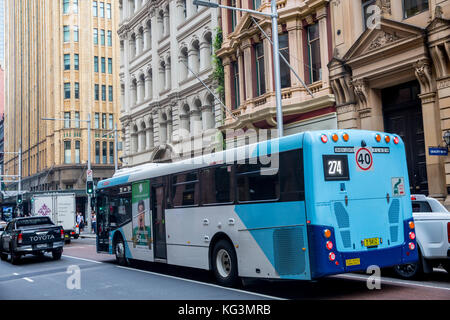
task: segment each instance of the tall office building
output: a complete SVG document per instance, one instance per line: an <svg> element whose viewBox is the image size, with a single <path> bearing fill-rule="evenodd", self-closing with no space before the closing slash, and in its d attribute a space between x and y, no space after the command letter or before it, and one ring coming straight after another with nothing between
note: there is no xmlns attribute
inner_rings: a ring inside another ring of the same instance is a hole
<svg viewBox="0 0 450 320"><path fill-rule="evenodd" d="M80 190L80 195L85 187L88 147L91 146L91 160L95 180L112 176L114 169L114 134L104 135L112 130L118 119L120 108L120 98L119 65L119 42L117 31L119 20L118 1L109 0L95 1L63 0L24 0L20 1L6 0L6 79L5 146L6 151L16 152L22 147L22 164L23 190L37 191L60 190ZM18 173L18 155L6 155L5 160L6 174L13 175ZM91 116L92 132L89 142L86 121ZM65 121L47 121L43 117L63 119Z"/></svg>

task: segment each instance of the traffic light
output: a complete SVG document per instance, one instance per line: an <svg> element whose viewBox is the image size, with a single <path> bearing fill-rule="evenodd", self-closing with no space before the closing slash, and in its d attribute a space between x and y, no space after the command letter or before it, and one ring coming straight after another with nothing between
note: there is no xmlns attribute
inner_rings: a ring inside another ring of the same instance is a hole
<svg viewBox="0 0 450 320"><path fill-rule="evenodd" d="M94 182L92 181L87 181L86 184L86 193L89 195L93 195L94 191Z"/></svg>
<svg viewBox="0 0 450 320"><path fill-rule="evenodd" d="M17 195L17 202L16 200L17 204L18 205L20 206L22 203L23 202L22 195Z"/></svg>

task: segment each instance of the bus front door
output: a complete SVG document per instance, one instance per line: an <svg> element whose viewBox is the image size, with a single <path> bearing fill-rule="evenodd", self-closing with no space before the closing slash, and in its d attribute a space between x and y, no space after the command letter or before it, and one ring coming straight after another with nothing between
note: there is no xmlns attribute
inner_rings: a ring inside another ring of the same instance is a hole
<svg viewBox="0 0 450 320"><path fill-rule="evenodd" d="M110 223L109 206L106 197L98 197L97 200L97 252L109 252L109 239Z"/></svg>
<svg viewBox="0 0 450 320"><path fill-rule="evenodd" d="M153 222L154 238L154 249L155 259L167 260L166 239L165 216L164 198L165 200L164 189L164 185L156 185L151 187L152 193L151 197L152 201Z"/></svg>

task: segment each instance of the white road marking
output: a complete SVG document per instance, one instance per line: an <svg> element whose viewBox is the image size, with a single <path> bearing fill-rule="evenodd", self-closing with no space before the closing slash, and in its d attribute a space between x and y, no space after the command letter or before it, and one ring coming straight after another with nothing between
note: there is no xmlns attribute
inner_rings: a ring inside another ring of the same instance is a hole
<svg viewBox="0 0 450 320"><path fill-rule="evenodd" d="M142 270L130 268L129 267L117 266L119 268L134 271L160 276L173 279L180 280L193 283L200 284L213 287L227 290L246 294L253 295L265 298L276 300L287 300L282 298L278 297L261 294L243 290L225 287L213 284L187 279L182 278L153 272Z"/></svg>
<svg viewBox="0 0 450 320"><path fill-rule="evenodd" d="M29 278L25 277L23 278L22 279L32 283L35 281Z"/></svg>
<svg viewBox="0 0 450 320"><path fill-rule="evenodd" d="M381 278L381 283L386 283L399 285L406 286L427 287L425 288L438 289L443 290L450 291L450 288L446 287L435 286L422 284L407 280L394 280L383 278ZM351 274L344 274L340 275L336 275L331 277L352 279L366 281L369 277L367 276Z"/></svg>
<svg viewBox="0 0 450 320"><path fill-rule="evenodd" d="M103 262L93 260L89 259L82 258L76 257L65 255L62 256L65 257L75 259L81 260L85 261L99 264L103 264Z"/></svg>
<svg viewBox="0 0 450 320"><path fill-rule="evenodd" d="M16 273L13 273L13 275L18 276L20 274Z"/></svg>

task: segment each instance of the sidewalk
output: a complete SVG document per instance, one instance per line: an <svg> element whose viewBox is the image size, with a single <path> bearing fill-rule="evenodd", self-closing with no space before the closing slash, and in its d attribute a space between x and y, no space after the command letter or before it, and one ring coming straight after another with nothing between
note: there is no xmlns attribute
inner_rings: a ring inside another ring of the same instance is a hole
<svg viewBox="0 0 450 320"><path fill-rule="evenodd" d="M96 234L87 232L88 231L84 231L80 233L80 238L91 238L95 239L96 238Z"/></svg>

